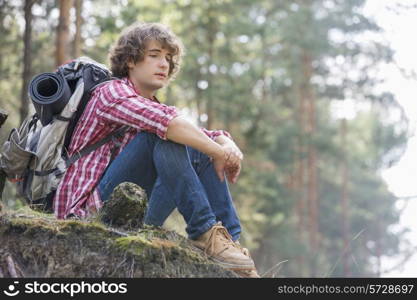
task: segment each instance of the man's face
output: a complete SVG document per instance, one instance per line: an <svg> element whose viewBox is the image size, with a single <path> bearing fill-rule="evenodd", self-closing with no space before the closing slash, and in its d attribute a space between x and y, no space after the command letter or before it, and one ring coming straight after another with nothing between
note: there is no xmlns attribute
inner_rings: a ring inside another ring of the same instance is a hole
<svg viewBox="0 0 417 300"><path fill-rule="evenodd" d="M168 82L169 62L171 59L171 54L168 50L163 48L159 42L151 39L147 44L145 52L144 59L135 64L131 62L128 64L129 68L129 77L133 82L140 92L146 94L153 93L157 90L165 86Z"/></svg>

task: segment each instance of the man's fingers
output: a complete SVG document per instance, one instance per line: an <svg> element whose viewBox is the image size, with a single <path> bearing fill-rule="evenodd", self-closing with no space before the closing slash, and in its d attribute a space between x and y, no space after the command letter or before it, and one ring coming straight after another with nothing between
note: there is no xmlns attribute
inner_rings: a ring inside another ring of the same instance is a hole
<svg viewBox="0 0 417 300"><path fill-rule="evenodd" d="M229 157L226 163L227 163L228 166L235 166L239 164L240 164L241 159L240 158L237 152L232 152L232 153Z"/></svg>
<svg viewBox="0 0 417 300"><path fill-rule="evenodd" d="M231 169L236 168L238 166L239 162L238 160L232 160L228 162L227 163L227 167Z"/></svg>
<svg viewBox="0 0 417 300"><path fill-rule="evenodd" d="M241 172L242 167L241 164L239 164L238 169L236 174L236 178L235 180L236 182Z"/></svg>
<svg viewBox="0 0 417 300"><path fill-rule="evenodd" d="M217 175L222 183L224 180L224 172L225 172L224 168L220 168L216 169L216 171Z"/></svg>
<svg viewBox="0 0 417 300"><path fill-rule="evenodd" d="M239 164L235 166L230 166L226 168L226 172L228 180L232 183L236 183L238 178L240 174L241 169L241 165Z"/></svg>
<svg viewBox="0 0 417 300"><path fill-rule="evenodd" d="M240 165L234 177L234 183L236 183L241 171L241 168Z"/></svg>
<svg viewBox="0 0 417 300"><path fill-rule="evenodd" d="M223 182L226 176L229 181L233 183L236 182L240 172L241 162L243 158L243 154L237 146L226 145L224 146L225 156L225 160L221 166L215 166L216 172L220 180Z"/></svg>

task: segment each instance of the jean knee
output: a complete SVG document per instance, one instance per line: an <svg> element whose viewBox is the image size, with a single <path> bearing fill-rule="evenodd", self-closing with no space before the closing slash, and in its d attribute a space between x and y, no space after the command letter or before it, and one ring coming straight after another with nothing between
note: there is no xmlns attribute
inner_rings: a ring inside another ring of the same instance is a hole
<svg viewBox="0 0 417 300"><path fill-rule="evenodd" d="M163 167L166 171L171 170L182 170L184 171L191 167L191 163L188 151L185 145L180 144L170 141L163 140L159 140L156 144L154 150L154 161L156 165L159 165L159 167Z"/></svg>
<svg viewBox="0 0 417 300"><path fill-rule="evenodd" d="M157 137L158 139L157 146L159 151L165 152L168 155L172 154L187 153L187 148L185 145L181 144L168 140L164 140Z"/></svg>

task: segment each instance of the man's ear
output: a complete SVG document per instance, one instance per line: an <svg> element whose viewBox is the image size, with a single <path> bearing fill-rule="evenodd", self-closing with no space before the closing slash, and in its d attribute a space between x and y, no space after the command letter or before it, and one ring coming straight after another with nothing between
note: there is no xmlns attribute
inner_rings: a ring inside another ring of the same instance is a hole
<svg viewBox="0 0 417 300"><path fill-rule="evenodd" d="M133 69L135 65L135 63L131 60L129 60L127 64L127 65L129 69Z"/></svg>

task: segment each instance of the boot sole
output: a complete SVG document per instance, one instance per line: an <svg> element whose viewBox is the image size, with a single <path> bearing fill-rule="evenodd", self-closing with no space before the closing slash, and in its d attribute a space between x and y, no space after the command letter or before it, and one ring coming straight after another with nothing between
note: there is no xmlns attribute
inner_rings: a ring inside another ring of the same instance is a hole
<svg viewBox="0 0 417 300"><path fill-rule="evenodd" d="M228 262L221 261L213 257L209 257L209 259L218 264L222 266L227 269L236 270L252 270L255 268L254 264L250 264L246 265L238 264L226 263Z"/></svg>
<svg viewBox="0 0 417 300"><path fill-rule="evenodd" d="M258 273L257 276L252 276L248 274L243 272L242 274L242 271L247 271L245 270L233 270L235 273L236 274L240 277L238 278L261 278Z"/></svg>
<svg viewBox="0 0 417 300"><path fill-rule="evenodd" d="M245 265L239 264L234 264L221 261L213 257L208 255L201 249L194 245L193 244L193 248L203 256L207 258L215 263L220 265L225 268L231 270L251 270L255 269L255 265L253 264L243 264Z"/></svg>

